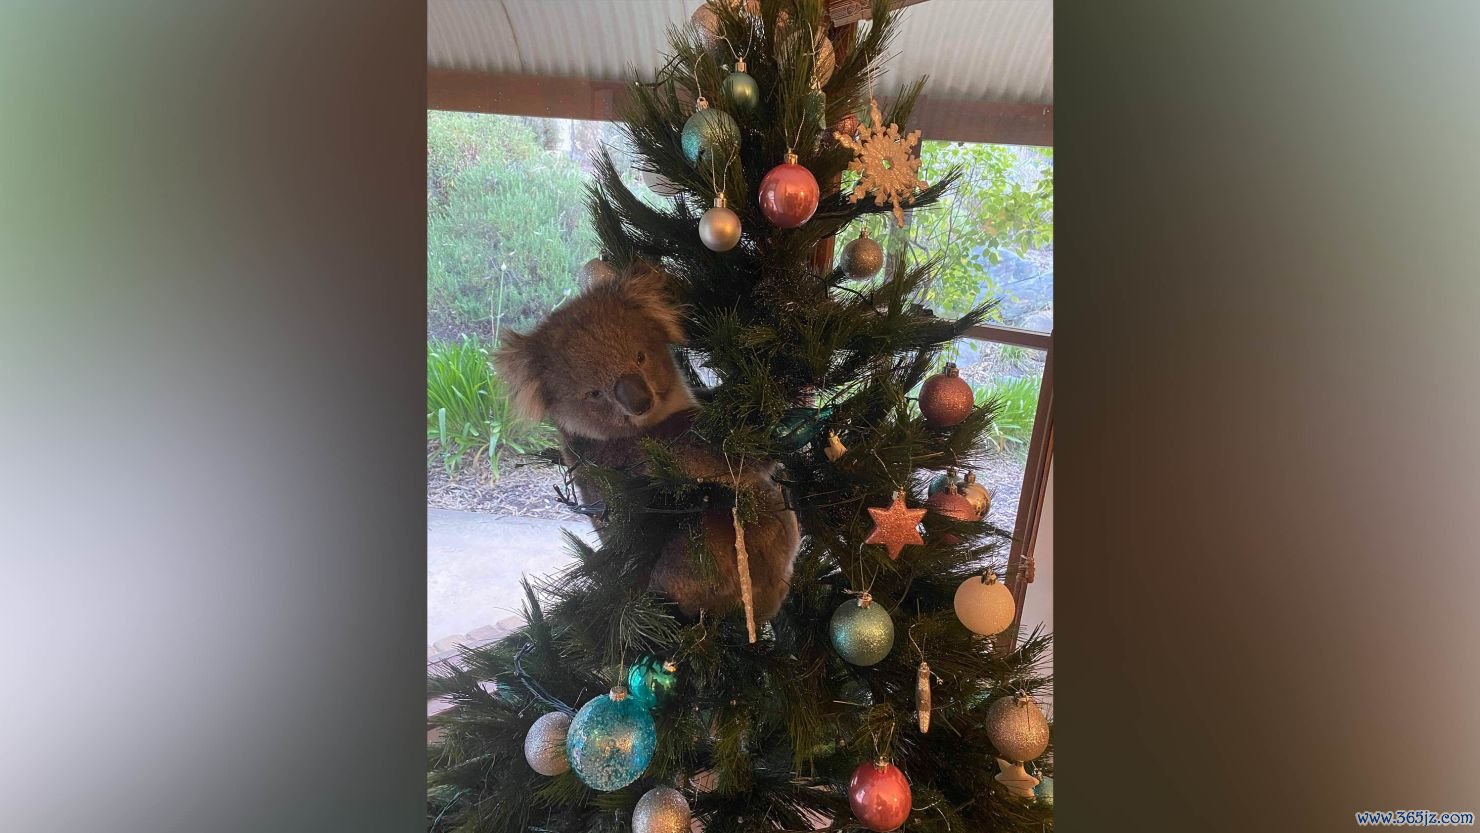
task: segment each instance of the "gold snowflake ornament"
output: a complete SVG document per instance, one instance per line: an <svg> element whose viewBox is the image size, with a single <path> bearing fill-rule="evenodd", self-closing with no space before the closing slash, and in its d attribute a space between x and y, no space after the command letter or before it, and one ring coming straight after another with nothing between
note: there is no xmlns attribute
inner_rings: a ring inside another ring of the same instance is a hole
<svg viewBox="0 0 1480 833"><path fill-rule="evenodd" d="M876 101L870 100L871 126L862 130L858 138L837 131L834 135L841 145L854 151L856 157L847 168L862 175L850 194L850 202L856 203L869 193L874 195L875 204L881 206L887 201L892 204L892 212L899 226L904 226L904 214L900 203L913 204L915 192L929 185L917 176L921 160L912 154L920 139L920 131L916 130L904 137L900 137L897 123L882 127L882 117Z"/></svg>

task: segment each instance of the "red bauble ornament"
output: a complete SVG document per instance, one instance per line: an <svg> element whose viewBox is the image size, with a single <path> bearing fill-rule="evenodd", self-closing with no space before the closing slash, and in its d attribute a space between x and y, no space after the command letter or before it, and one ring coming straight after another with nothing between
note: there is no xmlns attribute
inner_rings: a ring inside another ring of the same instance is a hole
<svg viewBox="0 0 1480 833"><path fill-rule="evenodd" d="M960 378L957 366L953 363L947 363L944 372L926 380L921 387L919 401L921 412L927 424L937 428L951 427L961 423L970 413L974 405L974 397L970 386Z"/></svg>
<svg viewBox="0 0 1480 833"><path fill-rule="evenodd" d="M957 486L953 483L927 499L927 505L932 512L960 521L980 521L973 503L957 490ZM946 533L941 536L946 543L955 543L960 540L958 535Z"/></svg>
<svg viewBox="0 0 1480 833"><path fill-rule="evenodd" d="M851 808L856 820L875 833L887 833L900 827L908 818L912 809L912 795L908 780L896 766L883 760L872 762L864 762L853 773L848 789Z"/></svg>
<svg viewBox="0 0 1480 833"><path fill-rule="evenodd" d="M797 164L798 157L793 153L788 153L783 164L771 169L762 180L759 190L759 206L764 216L775 226L787 229L799 227L812 217L819 204L820 188L814 175L805 167Z"/></svg>

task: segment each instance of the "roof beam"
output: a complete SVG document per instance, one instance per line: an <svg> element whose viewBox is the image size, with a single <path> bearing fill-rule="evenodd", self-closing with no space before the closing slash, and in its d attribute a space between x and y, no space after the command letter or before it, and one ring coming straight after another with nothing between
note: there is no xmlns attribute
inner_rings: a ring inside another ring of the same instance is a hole
<svg viewBox="0 0 1480 833"><path fill-rule="evenodd" d="M478 72L428 67L427 109L587 120L616 120L621 99L631 85L625 82ZM1051 105L961 101L921 96L917 103L908 128L921 130L923 138L931 140L1051 146L1053 138L1053 109Z"/></svg>

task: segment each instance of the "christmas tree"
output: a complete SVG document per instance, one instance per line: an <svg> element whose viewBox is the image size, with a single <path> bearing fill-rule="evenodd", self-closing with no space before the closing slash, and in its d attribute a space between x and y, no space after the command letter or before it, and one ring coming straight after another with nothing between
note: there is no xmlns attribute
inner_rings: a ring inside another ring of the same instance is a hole
<svg viewBox="0 0 1480 833"><path fill-rule="evenodd" d="M974 404L968 386L943 367L942 353L990 311L986 306L949 321L912 302L938 264L883 255L872 240L854 241L832 267L831 240L865 214L931 210L955 179L919 182L906 125L923 80L900 91L882 113L872 94L897 21L887 0L875 0L867 27L832 31L823 0L713 0L670 39L672 52L654 82L635 83L623 117L640 167L673 196L658 207L632 193L607 157L589 201L609 275L597 275L595 291L657 273L681 312L682 345L671 349L697 404L684 423L683 448L705 447L731 472L764 468L786 505L773 505L755 479L698 471L673 435L645 436L629 465L604 467L581 457L579 437L567 436L562 460L595 490L570 499L602 526L600 546L571 537L575 564L527 589L525 626L430 676L430 692L455 704L435 720L441 737L429 747L429 828L438 831L688 831L690 816L710 832L790 830L1039 831L1052 826L1051 799L1032 796L1034 780L1023 768L1051 773L1047 726L1036 703L1051 685L1039 667L1050 639L1037 631L1007 646L990 638L1010 626L1014 609L1000 578L1009 534L986 523L981 502L940 477L947 468L968 469L981 460L994 407ZM781 513L794 517L801 536L779 611L760 610L743 578L744 604L695 613L655 588L654 573L676 545L700 575L748 574L743 539ZM704 524L718 512L734 521L736 542L721 549Z"/></svg>

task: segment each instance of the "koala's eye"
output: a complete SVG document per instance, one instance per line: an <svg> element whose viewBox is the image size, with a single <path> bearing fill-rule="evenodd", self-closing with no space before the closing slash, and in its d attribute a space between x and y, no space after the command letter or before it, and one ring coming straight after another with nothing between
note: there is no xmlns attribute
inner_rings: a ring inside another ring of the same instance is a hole
<svg viewBox="0 0 1480 833"><path fill-rule="evenodd" d="M594 389L589 391L587 395L588 399L598 399L602 397L602 391L598 389Z"/></svg>
<svg viewBox="0 0 1480 833"><path fill-rule="evenodd" d="M636 362L640 365L644 363L647 357L645 352L639 351L636 355Z"/></svg>

